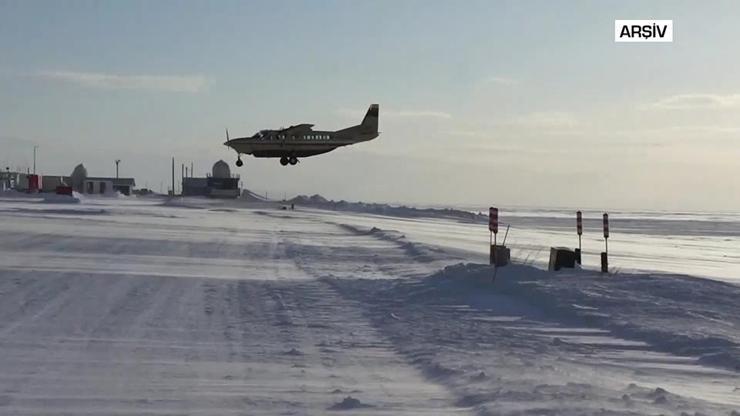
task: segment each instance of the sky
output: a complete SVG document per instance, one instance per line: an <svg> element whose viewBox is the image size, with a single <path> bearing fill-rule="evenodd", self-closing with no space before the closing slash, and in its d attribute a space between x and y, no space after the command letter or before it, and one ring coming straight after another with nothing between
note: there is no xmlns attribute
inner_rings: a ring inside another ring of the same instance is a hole
<svg viewBox="0 0 740 416"><path fill-rule="evenodd" d="M318 193L333 199L430 205L506 205L683 211L740 211L740 56L738 51L740 3L733 1L364 1L0 1L0 165L24 169L33 165L33 146L38 145L37 170L44 175L68 175L77 163L84 163L91 176L115 175L115 159L120 159L121 176L134 176L139 187L168 190L171 159L194 166L196 175L204 175L216 160L227 160L247 188L276 197ZM243 168L235 168L236 153L223 145L226 127L234 138L253 134L258 130L311 122L317 129L332 130L358 124L370 103L380 103L380 138L303 160L297 166L281 167L277 160L245 157ZM614 43L614 19L673 19L674 43Z"/></svg>

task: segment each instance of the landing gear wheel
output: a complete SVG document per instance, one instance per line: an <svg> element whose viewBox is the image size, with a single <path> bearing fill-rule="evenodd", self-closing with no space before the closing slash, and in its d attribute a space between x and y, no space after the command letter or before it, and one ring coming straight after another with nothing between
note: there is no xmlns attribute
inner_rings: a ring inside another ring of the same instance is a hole
<svg viewBox="0 0 740 416"><path fill-rule="evenodd" d="M239 167L243 166L243 162L239 157L236 162L236 166Z"/></svg>
<svg viewBox="0 0 740 416"><path fill-rule="evenodd" d="M296 165L298 163L298 159L295 157L290 157L289 160L290 165Z"/></svg>
<svg viewBox="0 0 740 416"><path fill-rule="evenodd" d="M283 167L284 166L288 165L289 161L288 157L284 156L280 158L280 163Z"/></svg>

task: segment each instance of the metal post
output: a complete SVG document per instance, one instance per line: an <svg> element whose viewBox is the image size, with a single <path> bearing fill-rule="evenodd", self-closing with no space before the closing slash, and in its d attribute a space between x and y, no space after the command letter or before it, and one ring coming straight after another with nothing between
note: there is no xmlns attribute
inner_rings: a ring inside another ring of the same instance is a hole
<svg viewBox="0 0 740 416"><path fill-rule="evenodd" d="M492 282L495 281L496 276L497 272L497 245L498 221L498 209L494 207L489 207L489 230L492 234L493 243L489 246L490 248L490 262L494 267L494 273L492 277Z"/></svg>
<svg viewBox="0 0 740 416"><path fill-rule="evenodd" d="M605 243L605 252L601 252L601 273L608 273L608 247L609 229L608 214L604 212L603 217L603 232Z"/></svg>
<svg viewBox="0 0 740 416"><path fill-rule="evenodd" d="M492 254L494 269L494 274L493 274L491 282L495 282L497 274L498 268L498 261L497 257L498 252L497 241L497 232L494 232L494 240L492 248Z"/></svg>
<svg viewBox="0 0 740 416"><path fill-rule="evenodd" d="M120 159L116 159L115 161L116 169L116 179L120 178L119 177L119 164L121 161Z"/></svg>
<svg viewBox="0 0 740 416"><path fill-rule="evenodd" d="M172 175L172 196L176 195L175 194L175 161L173 156L172 159L172 165L171 169Z"/></svg>
<svg viewBox="0 0 740 416"><path fill-rule="evenodd" d="M582 228L582 213L580 210L576 212L577 221L576 222L578 239L579 243L578 249L576 251L576 260L579 265L582 264Z"/></svg>
<svg viewBox="0 0 740 416"><path fill-rule="evenodd" d="M35 176L36 172L36 157L38 145L34 145L33 150L33 173Z"/></svg>
<svg viewBox="0 0 740 416"><path fill-rule="evenodd" d="M493 239L493 235L492 231L489 231L489 264L492 265L494 264L494 252Z"/></svg>

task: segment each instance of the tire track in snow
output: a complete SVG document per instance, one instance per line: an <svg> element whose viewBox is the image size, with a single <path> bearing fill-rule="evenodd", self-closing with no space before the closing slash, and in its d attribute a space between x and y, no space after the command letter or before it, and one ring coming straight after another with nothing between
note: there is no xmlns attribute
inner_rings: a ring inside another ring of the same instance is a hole
<svg viewBox="0 0 740 416"><path fill-rule="evenodd" d="M380 277L386 277L395 269L397 281L367 280L359 282L352 279L352 270L313 264L306 255L298 265L314 276L323 276L345 296L359 301L376 328L396 346L397 350L430 379L445 386L458 398L458 405L475 409L479 414L538 414L546 409L556 414L589 415L605 407L615 414L647 414L684 408L713 413L728 411L737 400L730 398L731 375L725 372L704 369L686 358L662 354L644 343L619 339L607 331L574 326L574 322L560 322L549 320L544 310L531 317L533 309L520 299L499 295L496 302L503 306L503 317L501 310L469 308L468 302L477 302L471 292L455 300L460 304L437 305L434 299L455 294L459 289L449 288L451 294L429 285L395 264L392 256L366 256L359 250L357 261L367 260ZM359 236L371 236L398 244L412 262L425 247L408 248L398 235L388 235L380 230L367 232L351 227L341 226ZM550 402L553 397L570 397L568 404ZM655 387L656 383L676 389L676 394ZM629 382L631 373L645 385L639 386ZM725 386L702 386L702 381L716 383L730 383ZM316 250L323 256L331 257L331 250ZM665 381L658 374L668 377L674 384ZM511 380L501 384L501 377L507 377ZM474 358L488 354L488 359ZM542 376L538 384L536 373Z"/></svg>
<svg viewBox="0 0 740 416"><path fill-rule="evenodd" d="M271 224L269 231L214 239L211 232L207 238L214 246L208 249L225 261L258 247L250 256L259 269L243 268L245 280L211 279L178 276L180 268L156 267L160 248L163 261L185 255L197 246L188 244L168 245L166 237L149 245L154 250L148 258L128 255L141 250L131 238L100 246L98 260L102 258L116 275L98 272L66 273L48 267L43 271L21 270L22 280L11 281L19 272L0 269L0 299L35 299L24 312L7 303L0 305L0 322L16 322L9 332L16 339L0 341L0 414L29 415L115 414L120 415L163 414L224 415L321 414L350 395L373 407L353 410L353 414L387 415L460 413L445 390L427 381L403 361L363 315L362 308L296 267L290 247L295 242L324 238L323 244L342 235L333 227L311 221L309 231L292 219ZM61 232L67 228L94 238L97 231L86 229L87 219L79 220L70 228L59 218L58 234L46 236L47 249L62 250L72 236ZM225 239L241 239L246 242L241 250L232 240L226 245ZM145 230L150 238L167 227ZM137 274L125 272L138 266L132 262L144 262ZM91 226L99 229L106 221L98 217ZM72 263L78 254L70 251L67 256ZM197 238L197 225L188 229ZM157 275L146 275L148 269L157 270ZM212 213L223 218L236 214ZM127 229L121 224L117 229L125 234ZM184 213L182 223L191 222ZM25 313L33 309L35 318ZM110 216L124 223L127 219Z"/></svg>

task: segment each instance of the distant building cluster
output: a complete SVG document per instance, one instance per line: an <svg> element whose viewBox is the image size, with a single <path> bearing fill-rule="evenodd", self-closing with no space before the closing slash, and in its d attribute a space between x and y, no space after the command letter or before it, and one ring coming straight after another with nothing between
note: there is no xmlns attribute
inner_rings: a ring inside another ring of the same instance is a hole
<svg viewBox="0 0 740 416"><path fill-rule="evenodd" d="M86 168L80 163L69 176L59 175L43 175L12 171L8 168L0 173L0 191L13 190L24 192L41 192L69 194L73 191L84 194L108 194L119 193L125 195L131 195L136 185L134 178L98 177L88 177Z"/></svg>
<svg viewBox="0 0 740 416"><path fill-rule="evenodd" d="M124 195L152 193L146 189L135 190L136 183L134 178L88 176L87 170L82 163L75 167L70 175L42 175L25 172L11 171L9 167L0 172L0 191L12 190L33 193L39 192L65 194L71 194L75 192L83 194L113 195L119 193ZM214 198L238 198L241 193L239 175L232 175L228 164L221 159L213 165L211 172L204 177L195 177L182 174L182 196L202 196Z"/></svg>
<svg viewBox="0 0 740 416"><path fill-rule="evenodd" d="M232 175L228 164L221 159L213 165L212 172L204 177L182 177L182 196L203 196L215 198L235 198L239 197L240 193L239 183L240 179L238 175Z"/></svg>

